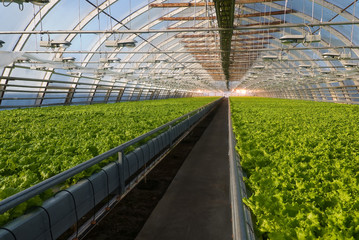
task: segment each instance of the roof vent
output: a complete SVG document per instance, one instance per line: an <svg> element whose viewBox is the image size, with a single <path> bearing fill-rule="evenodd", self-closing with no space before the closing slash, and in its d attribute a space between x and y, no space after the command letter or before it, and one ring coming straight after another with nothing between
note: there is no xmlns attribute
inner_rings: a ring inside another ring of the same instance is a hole
<svg viewBox="0 0 359 240"><path fill-rule="evenodd" d="M30 69L34 70L38 70L43 71L47 70L47 68L43 66L31 66Z"/></svg>
<svg viewBox="0 0 359 240"><path fill-rule="evenodd" d="M49 41L40 41L40 47L53 48L66 48L71 46L71 42L63 40L55 41L56 40L53 40Z"/></svg>
<svg viewBox="0 0 359 240"><path fill-rule="evenodd" d="M150 68L147 66L142 66L144 67L139 67L138 70L146 70Z"/></svg>
<svg viewBox="0 0 359 240"><path fill-rule="evenodd" d="M80 72L72 72L70 71L66 73L74 77L78 77L82 75L81 74Z"/></svg>
<svg viewBox="0 0 359 240"><path fill-rule="evenodd" d="M61 58L54 58L53 61L58 62L68 63L72 63L74 62L76 58L72 57L63 57L65 58L59 57Z"/></svg>
<svg viewBox="0 0 359 240"><path fill-rule="evenodd" d="M78 69L78 67L74 66L70 66L72 65L68 66L64 66L62 69L71 71L72 70Z"/></svg>
<svg viewBox="0 0 359 240"><path fill-rule="evenodd" d="M283 61L287 61L289 59L287 55L280 55L278 58L278 60Z"/></svg>
<svg viewBox="0 0 359 240"><path fill-rule="evenodd" d="M339 53L331 52L325 52L327 53L323 53L322 55L324 59L339 59L340 55Z"/></svg>
<svg viewBox="0 0 359 240"><path fill-rule="evenodd" d="M321 70L321 72L319 73L324 74L330 74L332 72L329 70Z"/></svg>
<svg viewBox="0 0 359 240"><path fill-rule="evenodd" d="M348 68L353 68L358 67L358 65L354 63L346 62L342 64L345 66L343 67L350 69Z"/></svg>
<svg viewBox="0 0 359 240"><path fill-rule="evenodd" d="M305 36L305 40L303 40L307 43L309 43L320 42L321 40L321 35L310 35L312 34L308 35Z"/></svg>
<svg viewBox="0 0 359 240"><path fill-rule="evenodd" d="M108 47L116 47L114 48L127 47L131 48L135 47L137 42L134 40L117 40L113 41L109 40L105 42L105 46Z"/></svg>
<svg viewBox="0 0 359 240"><path fill-rule="evenodd" d="M104 71L108 70L112 70L114 68L111 66L102 66L97 69L99 70L104 70Z"/></svg>
<svg viewBox="0 0 359 240"><path fill-rule="evenodd" d="M63 59L62 57L62 62L67 63L72 63L77 59L74 57L64 57Z"/></svg>
<svg viewBox="0 0 359 240"><path fill-rule="evenodd" d="M51 1L47 0L25 0L22 2L30 2L36 5L38 5L42 6L47 4Z"/></svg>
<svg viewBox="0 0 359 240"><path fill-rule="evenodd" d="M17 59L16 62L19 63L26 63L30 62L30 59L25 57L21 57Z"/></svg>
<svg viewBox="0 0 359 240"><path fill-rule="evenodd" d="M263 61L273 61L278 59L278 56L274 55L265 55L263 56L262 57Z"/></svg>
<svg viewBox="0 0 359 240"><path fill-rule="evenodd" d="M285 35L281 37L280 36L280 40L282 44L301 43L303 43L305 39L305 36L303 35Z"/></svg>
<svg viewBox="0 0 359 240"><path fill-rule="evenodd" d="M122 60L119 58L100 58L100 62L103 63L114 63L119 62Z"/></svg>
<svg viewBox="0 0 359 240"><path fill-rule="evenodd" d="M182 66L178 66L180 67L175 67L174 70L176 71L183 70L185 68Z"/></svg>
<svg viewBox="0 0 359 240"><path fill-rule="evenodd" d="M306 69L311 68L311 65L306 64L302 64L298 66L301 68Z"/></svg>
<svg viewBox="0 0 359 240"><path fill-rule="evenodd" d="M155 63L165 63L169 61L165 58L159 58L155 60Z"/></svg>
<svg viewBox="0 0 359 240"><path fill-rule="evenodd" d="M303 73L302 75L301 73L302 78L310 78L311 76L311 75L307 73Z"/></svg>
<svg viewBox="0 0 359 240"><path fill-rule="evenodd" d="M259 69L257 70L262 69L266 68L262 65L256 65L258 66L254 66L253 69Z"/></svg>

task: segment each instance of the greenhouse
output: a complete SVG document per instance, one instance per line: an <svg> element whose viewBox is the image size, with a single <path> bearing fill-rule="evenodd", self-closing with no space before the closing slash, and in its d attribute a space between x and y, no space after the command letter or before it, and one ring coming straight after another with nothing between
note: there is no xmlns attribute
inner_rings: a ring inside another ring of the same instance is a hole
<svg viewBox="0 0 359 240"><path fill-rule="evenodd" d="M359 239L359 97L359 12L357 0L76 0L2 0L0 11L0 240L109 239L163 240L202 239L279 239Z"/></svg>

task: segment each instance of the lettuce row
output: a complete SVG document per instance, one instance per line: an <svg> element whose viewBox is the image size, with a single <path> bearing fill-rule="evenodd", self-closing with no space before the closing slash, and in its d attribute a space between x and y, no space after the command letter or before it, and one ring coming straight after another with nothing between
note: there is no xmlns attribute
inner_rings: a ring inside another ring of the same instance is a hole
<svg viewBox="0 0 359 240"><path fill-rule="evenodd" d="M245 204L252 210L258 230L263 238L280 239L359 239L359 123L359 106L294 100L255 98L231 98L231 103L233 126L237 141L236 148L241 157L241 165L248 175L245 182L251 193L250 197L244 200Z"/></svg>
<svg viewBox="0 0 359 240"><path fill-rule="evenodd" d="M170 121L217 99L212 97L191 98L119 103L113 104L100 104L88 106L67 106L0 111L0 201L37 183L79 164L162 125ZM24 203L0 216L0 226L9 220L23 214L25 210L32 206L41 204L44 199L48 198L51 194L51 190ZM83 177L88 176L99 169L99 166L94 166L89 169L77 175L67 182L65 186L76 182Z"/></svg>

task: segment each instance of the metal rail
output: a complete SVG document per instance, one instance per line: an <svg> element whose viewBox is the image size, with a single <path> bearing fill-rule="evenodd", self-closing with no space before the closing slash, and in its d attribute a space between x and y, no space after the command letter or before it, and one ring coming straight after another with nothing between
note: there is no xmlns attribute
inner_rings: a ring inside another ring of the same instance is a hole
<svg viewBox="0 0 359 240"><path fill-rule="evenodd" d="M231 29L221 28L200 28L196 29L190 28L186 28L184 29L147 29L125 30L48 30L40 31L42 30L22 31L0 31L1 36L2 35L25 34L39 34L43 35L56 34L131 34L154 33L166 33L189 32L198 32L221 31L227 31Z"/></svg>
<svg viewBox="0 0 359 240"><path fill-rule="evenodd" d="M243 172L240 165L239 157L235 149L236 142L235 137L233 131L231 117L230 104L228 104L228 120L229 142L229 154L230 176L230 186L232 218L232 222L233 240L255 240L255 235L252 222L250 211L247 206L245 206L242 200L245 197L247 197L245 185L243 181Z"/></svg>
<svg viewBox="0 0 359 240"><path fill-rule="evenodd" d="M304 27L324 26L352 25L356 25L359 24L359 21L344 21L340 22L329 22L305 23L286 23L275 25L269 25L249 26L242 26L234 27L234 30L245 30L264 29L269 29L278 28L282 29L285 28Z"/></svg>

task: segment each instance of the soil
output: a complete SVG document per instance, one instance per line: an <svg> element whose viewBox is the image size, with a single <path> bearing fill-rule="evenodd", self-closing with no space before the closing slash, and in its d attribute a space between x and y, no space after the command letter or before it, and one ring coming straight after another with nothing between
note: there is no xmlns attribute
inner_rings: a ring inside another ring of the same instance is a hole
<svg viewBox="0 0 359 240"><path fill-rule="evenodd" d="M125 198L121 200L119 204L100 222L96 226L84 239L91 240L112 240L116 239L121 240L131 240L135 239L153 210L164 194L183 163L195 144L199 139L204 131L211 121L216 111L216 110L211 113L194 128L192 132L179 143L147 176L146 179L142 180Z"/></svg>

